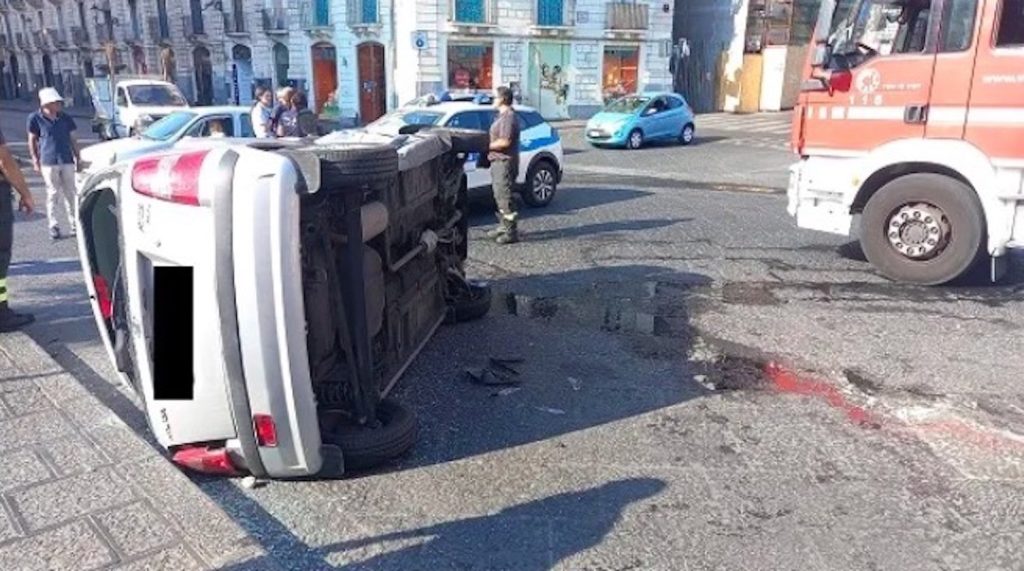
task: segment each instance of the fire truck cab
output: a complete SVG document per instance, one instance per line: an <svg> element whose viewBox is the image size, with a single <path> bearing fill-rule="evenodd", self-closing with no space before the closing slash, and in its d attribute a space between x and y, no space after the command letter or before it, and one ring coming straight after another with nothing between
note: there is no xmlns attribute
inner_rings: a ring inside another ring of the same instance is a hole
<svg viewBox="0 0 1024 571"><path fill-rule="evenodd" d="M992 260L992 279L996 280L1005 268L1006 250L1024 245L1024 0L824 0L807 62L793 129L793 147L801 158L791 169L788 208L800 227L859 237L866 258L885 276L898 281L929 285L943 284L961 277L983 260Z"/></svg>

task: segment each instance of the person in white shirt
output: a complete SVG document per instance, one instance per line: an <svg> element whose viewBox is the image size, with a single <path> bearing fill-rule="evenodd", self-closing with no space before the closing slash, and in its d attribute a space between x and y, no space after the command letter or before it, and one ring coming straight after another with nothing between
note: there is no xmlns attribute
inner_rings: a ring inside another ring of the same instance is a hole
<svg viewBox="0 0 1024 571"><path fill-rule="evenodd" d="M256 102L252 107L251 116L254 133L257 138L273 138L275 134L272 128L273 110L274 112L273 99L273 93L269 90L263 87L258 87L256 93Z"/></svg>

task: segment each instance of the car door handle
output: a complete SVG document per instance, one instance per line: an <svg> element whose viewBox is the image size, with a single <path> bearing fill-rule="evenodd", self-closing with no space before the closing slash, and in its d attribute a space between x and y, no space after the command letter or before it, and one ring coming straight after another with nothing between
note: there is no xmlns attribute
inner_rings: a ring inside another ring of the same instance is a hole
<svg viewBox="0 0 1024 571"><path fill-rule="evenodd" d="M927 122L928 110L929 105L909 105L905 107L904 118L904 122L908 124L923 124Z"/></svg>

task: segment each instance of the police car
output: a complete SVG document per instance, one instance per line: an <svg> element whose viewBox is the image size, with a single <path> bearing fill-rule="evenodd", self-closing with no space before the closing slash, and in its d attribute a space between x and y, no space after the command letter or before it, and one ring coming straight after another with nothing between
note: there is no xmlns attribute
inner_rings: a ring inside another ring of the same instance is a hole
<svg viewBox="0 0 1024 571"><path fill-rule="evenodd" d="M532 207L545 207L552 201L562 177L563 148L558 132L533 108L514 105L520 124L520 167L517 181L520 194L526 204ZM493 97L484 94L465 96L444 94L439 97L432 95L422 97L402 108L381 118L365 127L368 132L393 136L409 126L428 127L434 126L487 132L494 121L497 111L493 106ZM467 158L465 181L469 191L489 189L491 182L489 169L479 164L479 155L471 153Z"/></svg>

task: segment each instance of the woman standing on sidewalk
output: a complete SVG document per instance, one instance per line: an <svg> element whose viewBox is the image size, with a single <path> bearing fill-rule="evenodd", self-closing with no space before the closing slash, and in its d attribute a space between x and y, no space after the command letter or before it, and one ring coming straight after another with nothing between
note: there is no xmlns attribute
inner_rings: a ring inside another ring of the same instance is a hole
<svg viewBox="0 0 1024 571"><path fill-rule="evenodd" d="M17 163L7 147L2 132L0 132L0 332L8 332L17 330L33 322L35 318L29 314L20 314L11 310L8 305L8 297L7 274L12 255L14 217L11 192L12 188L19 194L19 210L31 214L34 209L34 202L24 177Z"/></svg>

